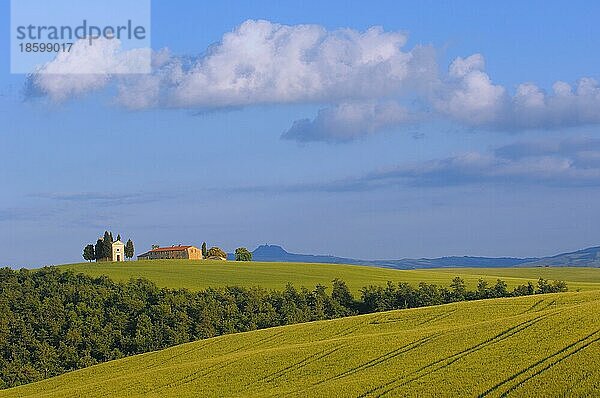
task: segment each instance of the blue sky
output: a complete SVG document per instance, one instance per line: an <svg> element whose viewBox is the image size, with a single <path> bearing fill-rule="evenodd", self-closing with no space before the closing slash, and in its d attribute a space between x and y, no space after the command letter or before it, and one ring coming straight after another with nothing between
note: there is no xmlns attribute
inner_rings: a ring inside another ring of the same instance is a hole
<svg viewBox="0 0 600 398"><path fill-rule="evenodd" d="M139 253L153 244L206 243L228 249L265 243L280 244L292 251L375 259L449 255L540 256L597 244L600 233L600 91L593 79L600 79L598 5L588 2L503 2L502 7L471 2L305 2L297 6L276 2L152 2L152 49L165 59L145 81L109 77L101 87L84 85L79 78L59 84L43 76L11 75L8 55L0 64L0 181L0 264L30 266L79 261L83 244L94 241L106 229L134 239ZM189 56L199 67L182 70L182 80L172 84L174 67ZM241 92L230 89L228 68L247 84ZM265 31L280 39L271 41L271 36L250 47L248 38ZM9 0L1 0L1 24L9 26ZM0 51L9 55L9 31L1 30ZM35 95L24 93L27 84L36 86ZM373 51L374 61L360 61ZM314 37L319 44L304 44Z"/></svg>

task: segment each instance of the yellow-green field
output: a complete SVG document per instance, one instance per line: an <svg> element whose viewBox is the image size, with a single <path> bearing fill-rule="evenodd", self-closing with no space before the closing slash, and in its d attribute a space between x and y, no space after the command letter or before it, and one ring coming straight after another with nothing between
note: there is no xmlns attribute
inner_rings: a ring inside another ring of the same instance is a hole
<svg viewBox="0 0 600 398"><path fill-rule="evenodd" d="M502 278L511 287L531 281L535 282L540 277L552 280L566 280L570 290L600 290L600 268L468 268L409 270L396 270L383 268L351 265L290 263L252 263L175 260L154 261L136 261L124 263L89 263L66 265L60 267L95 276L106 275L117 281L126 281L132 278L144 277L162 287L185 288L193 290L222 286L259 286L269 289L282 289L289 281L297 287L313 288L318 283L328 286L335 277L344 280L353 292L357 293L361 287L371 284L384 284L389 280L396 282L402 281L417 284L421 281L443 285L448 285L454 276L461 276L472 289L480 278L493 282L498 278Z"/></svg>
<svg viewBox="0 0 600 398"><path fill-rule="evenodd" d="M326 397L424 396L537 397L567 396L574 397L597 396L600 386L600 292L571 292L567 293L455 303L447 305L366 315L336 320L294 325L218 337L94 366L50 379L0 392L1 397L92 397L103 396L196 397L203 396Z"/></svg>

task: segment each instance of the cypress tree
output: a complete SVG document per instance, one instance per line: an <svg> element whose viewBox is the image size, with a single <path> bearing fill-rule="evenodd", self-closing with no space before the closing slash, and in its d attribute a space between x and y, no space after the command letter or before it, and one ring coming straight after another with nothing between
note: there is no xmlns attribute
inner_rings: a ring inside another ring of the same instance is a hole
<svg viewBox="0 0 600 398"><path fill-rule="evenodd" d="M134 247L133 243L131 239L128 239L124 249L126 258L127 258L131 259L134 255Z"/></svg>
<svg viewBox="0 0 600 398"><path fill-rule="evenodd" d="M106 230L104 235L103 242L103 252L102 258L110 260L112 259L112 242L113 244L112 234L107 231Z"/></svg>
<svg viewBox="0 0 600 398"><path fill-rule="evenodd" d="M102 239L98 239L96 244L95 247L95 257L96 261L100 261L103 257L104 253L104 243Z"/></svg>

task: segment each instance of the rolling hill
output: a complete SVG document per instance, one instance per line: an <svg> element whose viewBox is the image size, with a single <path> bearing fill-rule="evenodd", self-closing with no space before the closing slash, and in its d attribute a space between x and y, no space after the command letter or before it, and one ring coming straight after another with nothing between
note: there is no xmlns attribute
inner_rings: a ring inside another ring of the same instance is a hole
<svg viewBox="0 0 600 398"><path fill-rule="evenodd" d="M0 397L141 397L254 396L318 397L335 395L339 397L412 396L477 396L481 397L592 396L600 389L600 319L600 295L596 292L555 294L457 303L439 306L366 315L335 320L293 325L208 339L98 365L35 383L1 391Z"/></svg>
<svg viewBox="0 0 600 398"><path fill-rule="evenodd" d="M584 249L573 252L561 254L549 257L542 258L537 260L525 263L519 264L519 266L529 267L534 266L565 267L600 267L600 247L592 247L590 248Z"/></svg>
<svg viewBox="0 0 600 398"><path fill-rule="evenodd" d="M270 245L266 244L258 246L252 253L254 261L267 262L289 262L312 263L335 264L368 265L369 261L357 259L340 257L329 255L323 255L301 254L291 253L287 251L282 247L277 245ZM233 253L228 256L229 259L234 259Z"/></svg>
<svg viewBox="0 0 600 398"><path fill-rule="evenodd" d="M549 266L578 267L600 267L600 247L593 247L568 253L564 253L549 257L537 258L491 257L459 256L449 256L434 258L428 258L412 259L408 258L395 260L367 260L339 257L328 255L297 254L288 252L279 245L260 245L253 252L253 260L264 262L293 262L367 265L401 269L414 269L456 267L479 267L486 268L519 266L524 267ZM228 257L233 260L233 253Z"/></svg>
<svg viewBox="0 0 600 398"><path fill-rule="evenodd" d="M318 283L329 287L333 278L343 279L355 294L363 287L372 284L382 285L389 281L397 282L401 281L416 284L423 281L447 286L453 277L461 276L470 287L474 287L480 277L494 283L498 277L505 280L511 288L529 281L535 282L540 277L551 280L566 280L570 290L587 290L600 289L600 268L453 268L414 270L400 270L377 267L351 265L304 263L248 262L227 262L203 260L196 261L184 260L154 260L115 263L87 263L64 265L59 267L95 276L106 275L117 281L126 281L132 278L146 278L161 286L173 288L186 288L193 290L222 286L259 286L269 289L283 289L288 282L300 287L314 288Z"/></svg>
<svg viewBox="0 0 600 398"><path fill-rule="evenodd" d="M389 260L366 260L332 256L328 255L297 254L288 252L280 246L276 245L260 245L252 252L254 261L271 262L292 262L317 263L367 265L400 269L413 269L430 268L453 267L509 267L539 260L538 258L486 257L463 256L449 256L436 258L432 258ZM234 259L233 254L229 254L229 259Z"/></svg>

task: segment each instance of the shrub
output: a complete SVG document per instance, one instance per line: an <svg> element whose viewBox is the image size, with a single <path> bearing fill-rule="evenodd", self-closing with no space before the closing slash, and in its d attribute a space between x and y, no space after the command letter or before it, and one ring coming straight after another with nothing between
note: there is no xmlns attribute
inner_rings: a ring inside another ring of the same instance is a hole
<svg viewBox="0 0 600 398"><path fill-rule="evenodd" d="M226 259L227 258L227 254L221 249L217 247L211 247L207 252L207 257L218 257Z"/></svg>
<svg viewBox="0 0 600 398"><path fill-rule="evenodd" d="M252 261L252 254L248 249L244 247L240 247L235 250L235 261Z"/></svg>

